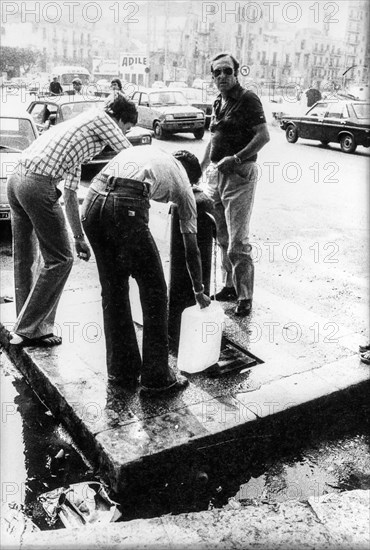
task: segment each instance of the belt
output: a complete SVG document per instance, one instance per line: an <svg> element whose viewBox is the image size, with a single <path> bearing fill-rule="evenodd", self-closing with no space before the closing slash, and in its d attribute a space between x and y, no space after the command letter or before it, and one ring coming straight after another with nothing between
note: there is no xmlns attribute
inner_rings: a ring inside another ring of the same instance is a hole
<svg viewBox="0 0 370 550"><path fill-rule="evenodd" d="M123 178L101 174L90 183L92 189L98 192L104 191L108 193L117 189L126 192L128 196L138 198L149 198L149 185L148 183L128 178Z"/></svg>
<svg viewBox="0 0 370 550"><path fill-rule="evenodd" d="M55 177L38 173L27 167L25 163L23 161L19 161L16 167L15 171L18 171L21 175L25 175L29 174L34 176L47 182L53 183L53 184L57 186L60 182L62 178L60 177Z"/></svg>

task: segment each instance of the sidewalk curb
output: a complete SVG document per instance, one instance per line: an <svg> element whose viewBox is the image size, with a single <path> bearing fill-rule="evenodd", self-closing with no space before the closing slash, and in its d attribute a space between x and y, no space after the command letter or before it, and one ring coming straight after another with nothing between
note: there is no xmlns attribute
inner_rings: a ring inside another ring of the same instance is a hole
<svg viewBox="0 0 370 550"><path fill-rule="evenodd" d="M210 394L204 390L192 397L193 383L190 384L190 400L184 402L185 392L166 409L166 401L149 406L149 412L140 417L129 401L127 407L121 394L118 395L119 402L108 408L103 398L99 418L86 414L88 404L94 403L98 404L104 381L101 373L92 373L88 367L81 367L77 383L63 379L59 373L61 346L53 349L9 349L7 328L0 324L0 342L12 361L56 418L63 423L79 444L80 448L99 469L99 473L117 493L126 490L129 477L135 477L135 471L145 472L162 466L163 461L168 462L171 455L178 458L191 457L200 447L223 442L231 437L247 438L264 428L266 419L272 422L288 422L306 411L324 408L347 394L350 388L363 388L368 382L368 369L358 368L358 357L350 357L333 364L278 379L265 384L253 385L253 372L257 367L251 367L250 384L248 390L228 395L219 391ZM347 379L340 380L333 384L334 373L343 372L346 368ZM119 414L118 421L112 422L112 414ZM349 374L351 368L355 369L353 378ZM77 355L75 359L77 366L79 359ZM80 401L74 399L78 394ZM267 365L260 365L264 370ZM90 397L95 395L95 401Z"/></svg>
<svg viewBox="0 0 370 550"><path fill-rule="evenodd" d="M45 548L52 550L62 548L74 549L109 548L132 549L183 550L231 550L235 549L254 550L260 549L299 550L346 550L350 548L354 550L363 550L368 547L370 541L368 515L370 500L370 491L353 490L339 494L327 494L317 498L312 497L306 501L291 501L253 506L214 510L173 516L169 515L148 519L142 519L104 525L89 526L79 529L37 532L23 536L20 546L22 550Z"/></svg>

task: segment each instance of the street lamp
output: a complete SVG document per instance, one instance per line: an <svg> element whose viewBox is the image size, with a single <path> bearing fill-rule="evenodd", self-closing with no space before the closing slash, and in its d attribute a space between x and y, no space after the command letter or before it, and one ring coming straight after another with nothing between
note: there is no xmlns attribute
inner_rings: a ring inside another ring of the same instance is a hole
<svg viewBox="0 0 370 550"><path fill-rule="evenodd" d="M358 66L355 64L351 66L347 69L346 70L342 75L343 77L343 81L342 83L344 91L346 87L346 80L345 76L347 73L348 72L352 69Z"/></svg>

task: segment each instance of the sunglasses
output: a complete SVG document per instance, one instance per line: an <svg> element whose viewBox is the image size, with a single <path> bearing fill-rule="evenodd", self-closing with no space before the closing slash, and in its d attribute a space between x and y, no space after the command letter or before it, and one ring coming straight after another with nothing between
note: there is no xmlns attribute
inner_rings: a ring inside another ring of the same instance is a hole
<svg viewBox="0 0 370 550"><path fill-rule="evenodd" d="M233 74L234 70L230 67L225 67L227 68L219 69L215 69L213 72L214 77L219 77L222 73L228 76L230 76Z"/></svg>

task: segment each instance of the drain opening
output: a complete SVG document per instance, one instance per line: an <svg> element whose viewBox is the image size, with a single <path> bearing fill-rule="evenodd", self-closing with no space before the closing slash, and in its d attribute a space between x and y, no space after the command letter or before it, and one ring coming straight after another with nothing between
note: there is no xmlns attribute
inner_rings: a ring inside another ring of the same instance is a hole
<svg viewBox="0 0 370 550"><path fill-rule="evenodd" d="M212 377L217 377L234 372L236 373L259 364L262 364L264 361L254 355L247 349L223 336L222 340L220 358L216 364L207 369L207 374Z"/></svg>

